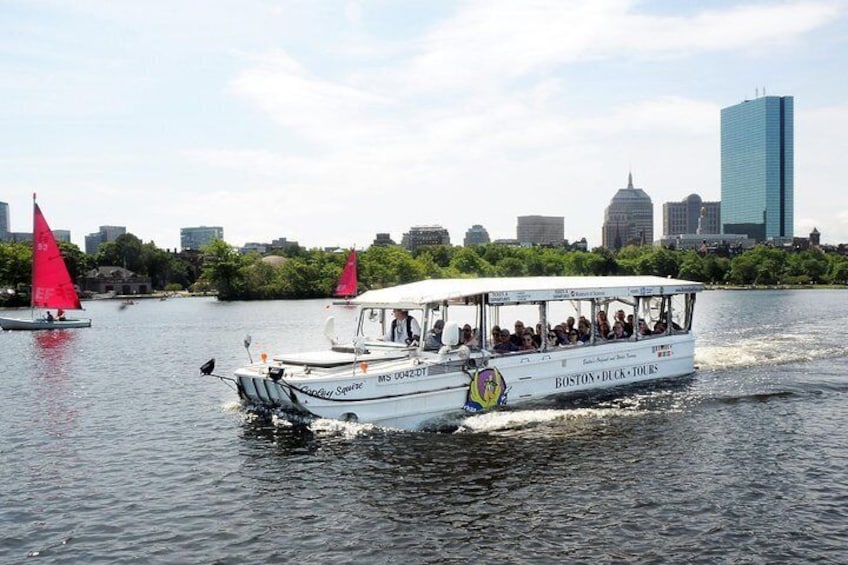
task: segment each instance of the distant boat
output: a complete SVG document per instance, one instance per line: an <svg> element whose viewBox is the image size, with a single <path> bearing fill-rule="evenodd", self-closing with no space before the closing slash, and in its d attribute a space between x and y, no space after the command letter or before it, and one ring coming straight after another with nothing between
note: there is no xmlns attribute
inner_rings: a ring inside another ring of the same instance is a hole
<svg viewBox="0 0 848 565"><path fill-rule="evenodd" d="M55 238L35 200L35 193L33 199L34 210L33 223L33 255L31 301L32 314L30 319L0 317L0 328L7 330L42 330L91 327L91 319L72 319L64 317L64 309L73 310L83 310L82 306ZM36 308L50 309L55 307L58 313L55 317L49 312L37 319L34 314Z"/></svg>
<svg viewBox="0 0 848 565"><path fill-rule="evenodd" d="M356 252L354 248L349 254L344 268L335 290L334 296L344 298L349 298L357 296L358 290L357 261Z"/></svg>

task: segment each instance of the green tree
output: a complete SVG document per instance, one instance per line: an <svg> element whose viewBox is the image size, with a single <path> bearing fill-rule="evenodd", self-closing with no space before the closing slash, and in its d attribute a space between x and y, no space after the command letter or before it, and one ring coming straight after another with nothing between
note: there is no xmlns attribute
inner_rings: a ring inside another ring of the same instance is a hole
<svg viewBox="0 0 848 565"><path fill-rule="evenodd" d="M679 270L679 261L681 257L680 253L672 251L668 249L660 247L654 247L651 259L651 268L650 272L641 274L651 274L663 277L677 277Z"/></svg>
<svg viewBox="0 0 848 565"><path fill-rule="evenodd" d="M828 261L829 264L826 276L826 281L832 284L848 284L848 258L834 254L828 254Z"/></svg>
<svg viewBox="0 0 848 565"><path fill-rule="evenodd" d="M805 279L810 282L819 283L825 281L829 266L827 258L821 252L813 250L806 250L801 252L788 254L786 258L786 274L793 279Z"/></svg>
<svg viewBox="0 0 848 565"><path fill-rule="evenodd" d="M96 264L99 266L118 266L140 274L148 274L143 270L142 253L142 243L140 239L131 233L127 233L119 236L113 241L107 242L100 245L96 254Z"/></svg>
<svg viewBox="0 0 848 565"><path fill-rule="evenodd" d="M493 271L492 266L476 252L472 249L467 247L462 247L455 252L450 262L450 267L463 276L473 276L482 277L489 276Z"/></svg>
<svg viewBox="0 0 848 565"><path fill-rule="evenodd" d="M425 256L429 256L432 261L441 268L449 267L456 251L452 246L446 245L432 245L430 246L423 246L417 249L413 254L414 259L418 260ZM461 250L467 248L456 248Z"/></svg>
<svg viewBox="0 0 848 565"><path fill-rule="evenodd" d="M359 276L364 288L382 288L415 281L423 279L423 272L420 265L415 262L410 254L402 248L389 246L372 246L366 251L359 255L360 261Z"/></svg>
<svg viewBox="0 0 848 565"><path fill-rule="evenodd" d="M0 286L14 288L30 284L32 275L32 248L31 244L25 243L4 243L0 242Z"/></svg>
<svg viewBox="0 0 848 565"><path fill-rule="evenodd" d="M201 249L204 259L201 279L208 285L217 290L219 300L234 300L242 297L246 290L246 274L243 269L248 265L247 260L239 254L238 250L221 240L216 240Z"/></svg>
<svg viewBox="0 0 848 565"><path fill-rule="evenodd" d="M83 276L90 270L96 267L94 257L86 254L75 244L69 242L59 241L58 245L60 252L67 267L72 280L76 281Z"/></svg>
<svg viewBox="0 0 848 565"><path fill-rule="evenodd" d="M708 282L703 258L692 250L684 253L677 276L682 279L703 282Z"/></svg>
<svg viewBox="0 0 848 565"><path fill-rule="evenodd" d="M715 284L721 283L726 280L731 267L731 260L725 257L718 257L714 255L707 255L703 261L703 266L705 281Z"/></svg>
<svg viewBox="0 0 848 565"><path fill-rule="evenodd" d="M754 256L747 253L742 253L731 260L731 266L727 276L728 281L736 285L752 284L756 280L758 268L757 260Z"/></svg>
<svg viewBox="0 0 848 565"><path fill-rule="evenodd" d="M140 260L141 266L139 272L150 277L153 289L164 289L167 284L172 281L177 261L171 254L166 251L157 248L153 242L142 244Z"/></svg>
<svg viewBox="0 0 848 565"><path fill-rule="evenodd" d="M509 256L502 259L494 269L498 276L507 277L517 277L524 276L527 274L525 262L517 257L513 257Z"/></svg>
<svg viewBox="0 0 848 565"><path fill-rule="evenodd" d="M731 262L731 268L727 279L736 284L753 284L768 285L780 283L784 275L784 267L786 259L786 253L782 250L760 245L748 250L737 256Z"/></svg>
<svg viewBox="0 0 848 565"><path fill-rule="evenodd" d="M602 247L596 247L590 253L591 257L586 265L589 269L588 274L596 276L607 276L616 274L618 270L618 265L612 251Z"/></svg>

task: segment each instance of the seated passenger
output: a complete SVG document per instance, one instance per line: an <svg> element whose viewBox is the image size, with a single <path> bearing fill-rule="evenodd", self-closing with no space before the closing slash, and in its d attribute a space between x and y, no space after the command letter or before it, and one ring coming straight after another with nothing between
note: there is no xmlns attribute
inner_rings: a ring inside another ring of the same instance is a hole
<svg viewBox="0 0 848 565"><path fill-rule="evenodd" d="M575 345L581 342L578 340L579 335L577 329L571 329L568 334L568 340L567 345Z"/></svg>
<svg viewBox="0 0 848 565"><path fill-rule="evenodd" d="M461 340L463 345L470 347L477 347L477 341L475 333L472 328L469 324L465 324L462 329L462 336Z"/></svg>
<svg viewBox="0 0 848 565"><path fill-rule="evenodd" d="M525 333L522 339L522 344L520 348L521 351L536 351L537 348L533 334L529 332Z"/></svg>
<svg viewBox="0 0 848 565"><path fill-rule="evenodd" d="M632 333L633 328L632 323L632 314L626 317L623 309L616 310L615 320L621 322L623 326L624 335L629 338Z"/></svg>
<svg viewBox="0 0 848 565"><path fill-rule="evenodd" d="M611 329L607 320L605 319L598 322L598 332L596 336L602 339L607 339L607 336L611 333Z"/></svg>
<svg viewBox="0 0 848 565"><path fill-rule="evenodd" d="M490 348L493 348L499 344L501 340L501 330L499 326L495 325L492 329L489 345L490 345Z"/></svg>
<svg viewBox="0 0 848 565"><path fill-rule="evenodd" d="M617 320L613 326L612 332L609 333L607 337L608 340L615 340L628 339L624 332L624 327L623 323Z"/></svg>
<svg viewBox="0 0 848 565"><path fill-rule="evenodd" d="M518 319L514 324L515 333L511 334L510 339L516 347L521 347L523 334L525 329L523 322Z"/></svg>
<svg viewBox="0 0 848 565"><path fill-rule="evenodd" d="M644 319L640 318L638 322L637 331L639 335L651 335L651 331L648 327Z"/></svg>
<svg viewBox="0 0 848 565"><path fill-rule="evenodd" d="M525 331L525 334L529 333L533 340L534 344L536 348L541 348L541 344L542 336L537 330L535 333L532 327L528 327ZM541 324L537 324L537 328L541 328Z"/></svg>
<svg viewBox="0 0 848 565"><path fill-rule="evenodd" d="M585 318L581 318L578 323L578 341L582 343L588 343L591 339L591 328L589 322Z"/></svg>
<svg viewBox="0 0 848 565"><path fill-rule="evenodd" d="M60 321L64 321L66 320L65 313L63 309L59 308L57 311L57 319Z"/></svg>
<svg viewBox="0 0 848 565"><path fill-rule="evenodd" d="M665 323L661 321L657 321L652 332L654 335L661 334L665 334L666 332L666 327Z"/></svg>
<svg viewBox="0 0 848 565"><path fill-rule="evenodd" d="M427 339L425 343L425 349L433 349L437 350L441 348L442 344L441 339L444 326L444 320L437 320L434 324L433 328L428 333Z"/></svg>
<svg viewBox="0 0 848 565"><path fill-rule="evenodd" d="M554 345L568 345L568 332L563 324L559 324L554 327L553 331L554 341Z"/></svg>
<svg viewBox="0 0 848 565"><path fill-rule="evenodd" d="M52 313L48 310L45 315L45 317L46 321L51 323L54 321L54 317Z"/></svg>
<svg viewBox="0 0 848 565"><path fill-rule="evenodd" d="M597 328L598 326L599 328L602 323L607 323L605 324L609 325L609 323L606 311L602 310L599 310L596 314L596 318ZM601 335L605 335L607 334L603 334Z"/></svg>
<svg viewBox="0 0 848 565"><path fill-rule="evenodd" d="M498 343L494 346L494 350L499 353L506 353L518 350L518 347L513 344L510 338L510 334L509 330L505 328L501 330L500 339Z"/></svg>

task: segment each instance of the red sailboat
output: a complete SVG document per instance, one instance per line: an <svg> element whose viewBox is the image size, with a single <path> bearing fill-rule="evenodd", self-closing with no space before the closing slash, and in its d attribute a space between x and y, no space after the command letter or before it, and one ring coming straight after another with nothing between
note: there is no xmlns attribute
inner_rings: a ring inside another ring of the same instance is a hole
<svg viewBox="0 0 848 565"><path fill-rule="evenodd" d="M48 309L45 315L39 318L33 316L29 319L0 317L0 328L7 330L37 330L90 327L91 319L72 319L64 317L64 310L82 310L82 306L55 238L33 195L34 214L33 219L33 256L31 302L33 313L36 308ZM55 316L49 310L52 308L58 309Z"/></svg>
<svg viewBox="0 0 848 565"><path fill-rule="evenodd" d="M357 258L355 248L350 253L346 261L344 269L335 289L334 296L348 298L355 297L358 291L357 268Z"/></svg>

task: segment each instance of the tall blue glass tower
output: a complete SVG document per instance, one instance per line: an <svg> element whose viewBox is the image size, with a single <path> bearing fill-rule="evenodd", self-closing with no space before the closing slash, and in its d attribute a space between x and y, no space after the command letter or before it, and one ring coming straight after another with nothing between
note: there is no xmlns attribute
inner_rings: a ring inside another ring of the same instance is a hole
<svg viewBox="0 0 848 565"><path fill-rule="evenodd" d="M789 238L793 237L794 168L793 96L763 96L721 110L721 209L722 233L747 234L750 238L761 241L771 238Z"/></svg>

